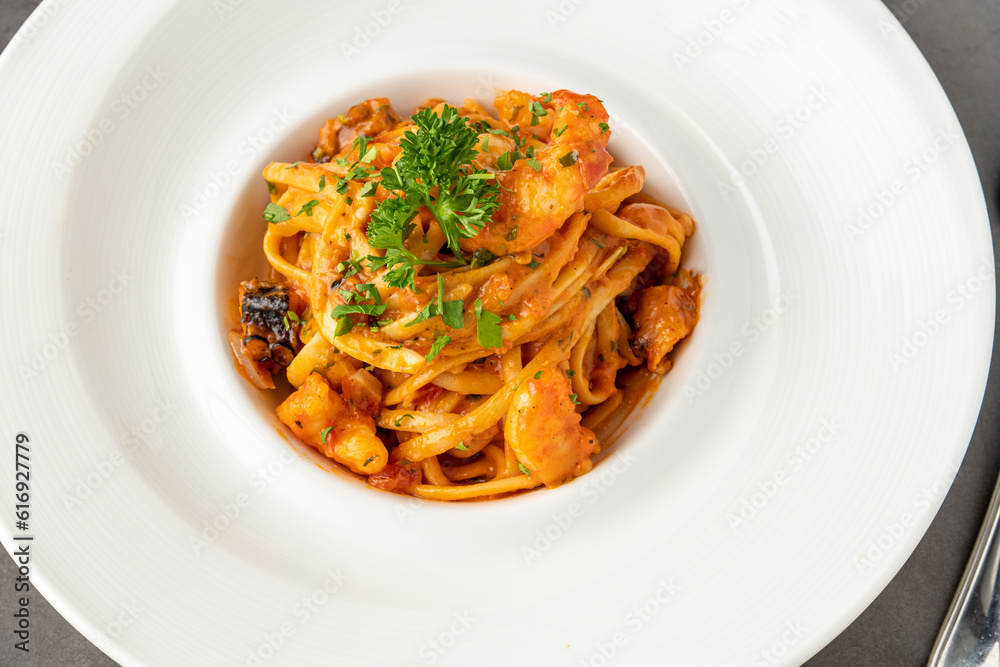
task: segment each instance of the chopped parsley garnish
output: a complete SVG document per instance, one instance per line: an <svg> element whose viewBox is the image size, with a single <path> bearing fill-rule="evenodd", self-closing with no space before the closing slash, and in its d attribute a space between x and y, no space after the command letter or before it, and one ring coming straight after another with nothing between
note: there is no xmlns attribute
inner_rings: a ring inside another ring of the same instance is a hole
<svg viewBox="0 0 1000 667"><path fill-rule="evenodd" d="M505 240L509 241L513 241L517 239L518 235L518 227L514 226L505 236Z"/></svg>
<svg viewBox="0 0 1000 667"><path fill-rule="evenodd" d="M464 327L464 322L462 314L464 305L464 301L459 300L444 302L442 310L442 318L445 325L454 329L460 329Z"/></svg>
<svg viewBox="0 0 1000 667"><path fill-rule="evenodd" d="M320 192L324 190L326 186L326 177L325 175L321 175L318 186Z"/></svg>
<svg viewBox="0 0 1000 667"><path fill-rule="evenodd" d="M572 377L575 375L575 371L571 370L566 370L565 372L567 376Z"/></svg>
<svg viewBox="0 0 1000 667"><path fill-rule="evenodd" d="M469 448L468 446L464 444L464 440L457 445L456 445L455 449L460 450L468 450Z"/></svg>
<svg viewBox="0 0 1000 667"><path fill-rule="evenodd" d="M277 193L277 189L274 183L270 181L266 181L269 193L269 194L274 195L278 194Z"/></svg>
<svg viewBox="0 0 1000 667"><path fill-rule="evenodd" d="M568 167L576 163L578 158L578 152L575 150L573 150L559 158L559 163L564 167Z"/></svg>
<svg viewBox="0 0 1000 667"><path fill-rule="evenodd" d="M553 134L557 137L561 136L562 133L568 128L568 124L567 124L558 129L553 131Z"/></svg>
<svg viewBox="0 0 1000 667"><path fill-rule="evenodd" d="M430 351L425 358L427 363L431 363L447 344L451 342L451 337L446 335L439 336L435 339Z"/></svg>
<svg viewBox="0 0 1000 667"><path fill-rule="evenodd" d="M537 269L540 265L540 264L537 260L534 255L533 255L531 260L528 265L532 270Z"/></svg>
<svg viewBox="0 0 1000 667"><path fill-rule="evenodd" d="M618 341L614 340L610 341L610 350L615 353L617 353L619 349L619 346Z"/></svg>
<svg viewBox="0 0 1000 667"><path fill-rule="evenodd" d="M476 267L484 267L490 265L497 257L491 251L481 248L474 251L471 263L471 266Z"/></svg>
<svg viewBox="0 0 1000 667"><path fill-rule="evenodd" d="M546 110L538 101L532 101L529 105L529 110L531 111L532 117L530 124L532 126L538 126L539 118L548 115Z"/></svg>
<svg viewBox="0 0 1000 667"><path fill-rule="evenodd" d="M290 216L285 208L279 205L270 202L265 209L262 217L269 223L280 223L290 219Z"/></svg>
<svg viewBox="0 0 1000 667"><path fill-rule="evenodd" d="M297 215L306 215L310 217L312 216L314 207L319 204L318 200L313 199L306 203L302 207Z"/></svg>
<svg viewBox="0 0 1000 667"><path fill-rule="evenodd" d="M578 397L576 393L574 393L569 395L570 400L571 400L574 405L579 405L580 403L578 399Z"/></svg>
<svg viewBox="0 0 1000 667"><path fill-rule="evenodd" d="M354 286L355 290L340 289L339 293L348 303L337 305L331 312L331 318L338 320L335 332L336 337L350 331L353 326L353 321L348 315L359 314L370 316L381 316L387 308L387 304L382 304L380 295L377 288L371 284L360 284ZM362 299L370 299L373 303L358 303Z"/></svg>
<svg viewBox="0 0 1000 667"><path fill-rule="evenodd" d="M349 317L341 317L337 322L334 333L335 338L350 332L353 327L353 320Z"/></svg>
<svg viewBox="0 0 1000 667"><path fill-rule="evenodd" d="M540 379L542 375L542 371L538 371L533 377L535 380Z"/></svg>
<svg viewBox="0 0 1000 667"><path fill-rule="evenodd" d="M386 251L384 257L368 257L372 267L387 267L385 281L392 287L415 287L415 266L422 264L452 267L463 264L460 239L473 237L480 231L498 207L499 186L489 171L473 169L471 162L478 155L475 146L479 134L450 106L446 104L440 116L427 107L411 116L419 131L407 131L400 142L402 151L394 166L381 170L382 186L393 193L371 213L367 237L372 247ZM403 243L415 228L413 220L419 209L427 206L436 219L457 262L434 262L416 257Z"/></svg>
<svg viewBox="0 0 1000 667"><path fill-rule="evenodd" d="M581 108L585 111L589 111L589 105L585 102L581 102L576 104L577 107Z"/></svg>
<svg viewBox="0 0 1000 667"><path fill-rule="evenodd" d="M294 326L300 324L300 319L294 311L288 310L283 319L283 323L286 329L290 331Z"/></svg>
<svg viewBox="0 0 1000 667"><path fill-rule="evenodd" d="M604 247L605 249L605 245L593 238L589 238L589 241L599 248L603 249Z"/></svg>
<svg viewBox="0 0 1000 667"><path fill-rule="evenodd" d="M413 419L414 417L413 415L408 413L394 420L394 424L397 428L401 426L402 422L403 419L408 418Z"/></svg>
<svg viewBox="0 0 1000 667"><path fill-rule="evenodd" d="M464 304L464 300L443 301L444 290L442 274L438 274L438 291L436 300L429 303L422 309L418 313L414 319L405 325L405 327L413 326L433 317L440 316L446 325L455 329L463 328L464 322L462 315Z"/></svg>
<svg viewBox="0 0 1000 667"><path fill-rule="evenodd" d="M602 134L607 132L609 130L609 126L607 122L603 122L599 124L599 126Z"/></svg>
<svg viewBox="0 0 1000 667"><path fill-rule="evenodd" d="M360 163L371 163L377 156L377 149L373 146L369 148L359 160ZM359 154L363 150L366 145L366 141L362 141L360 145L361 147ZM360 139L367 139L367 137L360 137Z"/></svg>
<svg viewBox="0 0 1000 667"><path fill-rule="evenodd" d="M513 155L510 151L506 151L497 158L496 164L499 169L506 171L512 169L514 162L521 158L520 151L514 151Z"/></svg>
<svg viewBox="0 0 1000 667"><path fill-rule="evenodd" d="M531 471L522 464L519 461L518 466L518 467L521 472L526 475L530 475Z"/></svg>
<svg viewBox="0 0 1000 667"><path fill-rule="evenodd" d="M321 442L325 446L328 435L337 427L333 426L323 428L320 434Z"/></svg>
<svg viewBox="0 0 1000 667"><path fill-rule="evenodd" d="M371 197L375 196L378 184L374 181L368 181L361 187L357 193L359 197Z"/></svg>
<svg viewBox="0 0 1000 667"><path fill-rule="evenodd" d="M371 463L374 459L375 457L374 455L370 457L363 463L363 467L365 467Z"/></svg>
<svg viewBox="0 0 1000 667"><path fill-rule="evenodd" d="M542 170L542 166L540 162L538 162L535 158L531 157L526 159L527 164L531 167L534 171L539 172Z"/></svg>
<svg viewBox="0 0 1000 667"><path fill-rule="evenodd" d="M336 265L335 270L342 273L344 279L360 273L363 267L360 260L356 258L352 250L352 257Z"/></svg>
<svg viewBox="0 0 1000 667"><path fill-rule="evenodd" d="M300 161L298 161L285 168L287 169L285 170L289 170L297 168L297 167L303 163Z"/></svg>
<svg viewBox="0 0 1000 667"><path fill-rule="evenodd" d="M500 326L501 319L499 315L484 309L482 303L482 299L476 299L474 306L474 311L477 322L477 339L480 346L486 348L502 348L502 330Z"/></svg>
<svg viewBox="0 0 1000 667"><path fill-rule="evenodd" d="M542 93L541 100L544 103L550 103L552 98L552 94L550 92Z"/></svg>

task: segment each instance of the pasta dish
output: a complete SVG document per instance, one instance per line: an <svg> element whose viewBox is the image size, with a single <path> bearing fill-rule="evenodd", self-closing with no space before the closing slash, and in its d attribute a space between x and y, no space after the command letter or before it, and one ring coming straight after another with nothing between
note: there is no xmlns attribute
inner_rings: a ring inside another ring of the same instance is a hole
<svg viewBox="0 0 1000 667"><path fill-rule="evenodd" d="M276 416L294 435L379 489L437 500L492 498L541 486L554 487L585 473L642 397L671 366L670 352L696 327L701 279L681 267L682 249L696 227L690 216L643 195L644 167L611 165L609 115L600 99L564 90L536 95L511 90L497 93L494 115L472 98L456 108L436 98L421 103L409 119L398 115L385 97L366 100L323 125L315 150L301 162L269 164L264 172L271 202L264 211L264 249L271 275L239 285L240 326L229 337L241 373L260 389L275 389L275 377L288 379Z"/></svg>

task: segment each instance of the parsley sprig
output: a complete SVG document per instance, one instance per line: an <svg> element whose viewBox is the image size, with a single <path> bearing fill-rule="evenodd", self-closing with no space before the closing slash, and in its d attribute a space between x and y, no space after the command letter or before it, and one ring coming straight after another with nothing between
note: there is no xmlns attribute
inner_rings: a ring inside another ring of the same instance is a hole
<svg viewBox="0 0 1000 667"><path fill-rule="evenodd" d="M440 116L428 107L411 116L419 132L407 131L400 142L402 153L394 165L381 171L383 187L394 193L374 210L369 220L368 237L370 246L387 251L384 257L368 257L370 266L388 268L385 278L388 286L415 288L415 267L420 264L454 268L466 264L461 252L460 239L473 237L480 231L498 207L499 186L488 171L471 168L471 164L476 155L477 131L451 106L445 105ZM456 262L444 262L420 259L403 245L415 228L414 219L421 207L427 207L436 218Z"/></svg>

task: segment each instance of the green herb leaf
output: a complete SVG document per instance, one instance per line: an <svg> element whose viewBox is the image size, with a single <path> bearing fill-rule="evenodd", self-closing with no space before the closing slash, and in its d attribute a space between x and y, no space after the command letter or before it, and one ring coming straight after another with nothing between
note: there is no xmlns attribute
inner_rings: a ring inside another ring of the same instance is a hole
<svg viewBox="0 0 1000 667"><path fill-rule="evenodd" d="M380 295L377 288L371 284L360 284L354 286L354 291L343 289L339 290L340 294L348 303L335 306L330 317L341 319L350 314L362 314L370 316L378 316L383 314L389 304L382 304ZM361 303L360 299L370 299L372 303Z"/></svg>
<svg viewBox="0 0 1000 667"><path fill-rule="evenodd" d="M573 150L559 158L559 163L564 167L568 167L576 163L578 158L578 152L575 150Z"/></svg>
<svg viewBox="0 0 1000 667"><path fill-rule="evenodd" d="M517 239L518 233L518 226L514 226L505 236L505 240L509 241L513 241Z"/></svg>
<svg viewBox="0 0 1000 667"><path fill-rule="evenodd" d="M404 328L416 325L425 321L428 319L437 315L437 304L432 302L426 305L424 308L420 310L415 318L406 324Z"/></svg>
<svg viewBox="0 0 1000 667"><path fill-rule="evenodd" d="M464 325L463 315L464 301L459 300L444 302L441 314L443 321L445 325L454 329L461 329Z"/></svg>
<svg viewBox="0 0 1000 667"><path fill-rule="evenodd" d="M455 449L464 451L469 449L469 447L468 446L464 444L464 440L459 442L459 444L455 446Z"/></svg>
<svg viewBox="0 0 1000 667"><path fill-rule="evenodd" d="M515 151L512 155L511 151L506 151L498 157L496 164L498 168L505 171L513 168L513 163L521 157L519 151Z"/></svg>
<svg viewBox="0 0 1000 667"><path fill-rule="evenodd" d="M521 472L526 475L530 475L531 471L522 464L519 461L518 466L518 467Z"/></svg>
<svg viewBox="0 0 1000 667"><path fill-rule="evenodd" d="M329 427L323 428L320 434L322 444L326 446L326 441L329 434L337 427L333 426Z"/></svg>
<svg viewBox="0 0 1000 667"><path fill-rule="evenodd" d="M532 115L531 126L538 126L539 118L548 115L546 110L538 101L533 101L528 105Z"/></svg>
<svg viewBox="0 0 1000 667"><path fill-rule="evenodd" d="M502 329L500 326L501 319L499 315L483 309L482 300L477 298L474 307L474 311L477 322L477 339L480 346L486 348L502 348Z"/></svg>
<svg viewBox="0 0 1000 667"><path fill-rule="evenodd" d="M269 223L280 223L290 219L290 216L285 208L279 205L270 202L265 209L262 217Z"/></svg>
<svg viewBox="0 0 1000 667"><path fill-rule="evenodd" d="M568 128L568 124L567 124L558 129L553 131L554 136L559 137Z"/></svg>
<svg viewBox="0 0 1000 667"><path fill-rule="evenodd" d="M607 123L603 122L599 124L599 126L602 134L607 132L608 130L609 132L609 126Z"/></svg>
<svg viewBox="0 0 1000 667"><path fill-rule="evenodd" d="M338 337L347 333L350 332L354 324L352 318L345 316L337 319L334 335Z"/></svg>
<svg viewBox="0 0 1000 667"><path fill-rule="evenodd" d="M429 353L425 357L427 363L431 363L440 353L447 344L451 342L451 337L446 335L436 337Z"/></svg>
<svg viewBox="0 0 1000 667"><path fill-rule="evenodd" d="M539 371L533 376L536 380L541 378L542 374L542 371Z"/></svg>
<svg viewBox="0 0 1000 667"><path fill-rule="evenodd" d="M269 181L266 181L268 189L270 195L275 195L277 194L277 190L276 186L273 182Z"/></svg>
<svg viewBox="0 0 1000 667"><path fill-rule="evenodd" d="M593 238L589 238L589 241L599 248L603 249L604 247L605 249L605 245Z"/></svg>
<svg viewBox="0 0 1000 667"><path fill-rule="evenodd" d="M489 265L496 259L496 255L485 249L481 248L474 251L471 263L471 267L483 267Z"/></svg>
<svg viewBox="0 0 1000 667"><path fill-rule="evenodd" d="M526 161L531 168L537 172L540 172L542 169L542 164L532 157L527 159Z"/></svg>
<svg viewBox="0 0 1000 667"><path fill-rule="evenodd" d="M579 405L580 403L578 399L578 397L576 393L574 393L569 395L570 400L571 400L574 405Z"/></svg>
<svg viewBox="0 0 1000 667"><path fill-rule="evenodd" d="M370 457L363 463L363 467L365 467L371 463L374 459L375 457L374 455Z"/></svg>
<svg viewBox="0 0 1000 667"><path fill-rule="evenodd" d="M321 192L325 189L326 185L326 177L325 175L321 175L318 185L319 187L319 191Z"/></svg>
<svg viewBox="0 0 1000 667"><path fill-rule="evenodd" d="M306 203L302 207L297 215L306 215L311 217L315 206L319 204L318 200L313 199Z"/></svg>
<svg viewBox="0 0 1000 667"><path fill-rule="evenodd" d="M359 197L371 197L375 196L378 184L376 181L368 181L359 189L358 194Z"/></svg>

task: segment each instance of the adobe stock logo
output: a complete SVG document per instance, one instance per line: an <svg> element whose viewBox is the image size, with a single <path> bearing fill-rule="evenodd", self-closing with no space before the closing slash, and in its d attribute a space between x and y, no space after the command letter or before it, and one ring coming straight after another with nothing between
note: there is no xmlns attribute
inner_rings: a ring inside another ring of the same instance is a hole
<svg viewBox="0 0 1000 667"><path fill-rule="evenodd" d="M346 61L350 63L362 53L390 24L395 16L404 11L400 0L389 0L385 8L370 11L371 20L366 21L363 25L356 25L354 29L353 38L350 43L346 42L340 42L340 49Z"/></svg>

